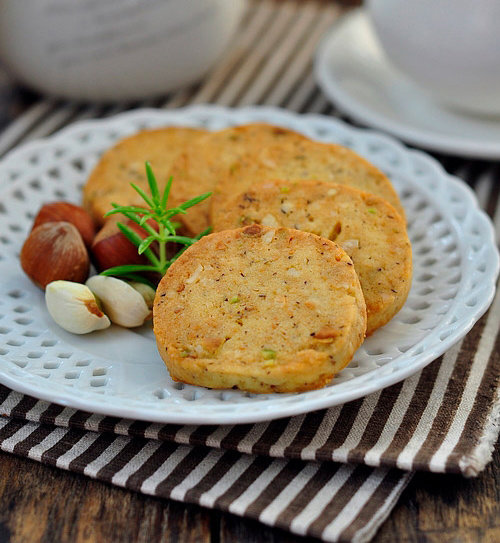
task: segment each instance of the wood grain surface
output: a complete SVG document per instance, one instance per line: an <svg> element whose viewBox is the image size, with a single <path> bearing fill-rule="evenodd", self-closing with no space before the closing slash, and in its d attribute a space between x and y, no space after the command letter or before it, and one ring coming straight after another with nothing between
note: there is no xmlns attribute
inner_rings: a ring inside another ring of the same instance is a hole
<svg viewBox="0 0 500 543"><path fill-rule="evenodd" d="M283 531L266 527L257 522L189 505L149 497L112 486L35 462L0 453L0 543L48 543L61 542L84 543L117 542L157 543L166 541L179 542L222 543L238 542L257 543L304 543L312 540L295 536ZM493 462L478 479L467 479L457 476L422 473L416 475L389 518L374 539L373 543L478 543L494 543L500 541L500 453L496 452Z"/></svg>

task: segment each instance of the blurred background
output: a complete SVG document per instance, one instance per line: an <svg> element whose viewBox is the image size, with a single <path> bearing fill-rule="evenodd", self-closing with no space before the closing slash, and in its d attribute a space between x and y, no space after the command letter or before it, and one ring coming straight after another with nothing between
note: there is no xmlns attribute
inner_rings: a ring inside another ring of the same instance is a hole
<svg viewBox="0 0 500 543"><path fill-rule="evenodd" d="M287 76L290 90L311 70L311 55L322 34L339 15L361 2L354 0L329 1L277 0L176 0L167 2L147 1L139 12L135 0L93 2L84 0L71 8L62 0L39 0L22 4L13 0L3 0L0 6L0 130L29 107L44 100L54 106L68 108L77 115L85 108L95 108L85 116L100 116L106 112L106 106L121 110L141 106L143 100L156 97L146 105L165 106L170 98L169 90L183 90L187 98L168 105L184 105L190 97L200 101L238 105L244 88L252 87L252 78L264 69L268 86L291 68L295 68L294 77ZM242 88L224 95L223 85L237 74ZM266 92L253 92L243 102L265 103ZM200 95L199 90L208 84L211 90ZM274 50L280 55L270 59Z"/></svg>

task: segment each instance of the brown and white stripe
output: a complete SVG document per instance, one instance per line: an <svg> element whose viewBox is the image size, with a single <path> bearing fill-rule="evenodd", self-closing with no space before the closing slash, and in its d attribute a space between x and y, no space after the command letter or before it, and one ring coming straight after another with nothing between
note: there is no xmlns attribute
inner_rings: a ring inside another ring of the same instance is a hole
<svg viewBox="0 0 500 543"><path fill-rule="evenodd" d="M491 309L462 341L418 374L394 386L349 404L297 417L254 425L201 427L152 424L80 412L33 399L0 386L0 441L2 450L81 473L126 488L216 508L255 518L264 523L331 541L368 541L388 514L411 475L394 468L478 475L489 460L498 432L500 369L500 298L498 294ZM37 102L0 134L0 156L19 143L47 135L75 120L112 115L128 108L147 106L172 108L205 101L233 107L252 103L281 106L299 112L336 113L315 85L311 69L313 52L322 32L338 17L341 9L327 2L314 2L262 0L250 2L243 27L227 54L201 85L148 102L110 106L86 106L46 99ZM493 220L500 237L500 172L498 164L437 156L446 168L464 179L476 191L480 204Z"/></svg>
<svg viewBox="0 0 500 543"><path fill-rule="evenodd" d="M203 505L258 519L263 523L288 529L296 533L320 537L327 541L367 541L391 510L395 493L399 496L412 475L399 471L349 466L331 463L304 463L292 460L276 459L150 440L53 427L18 420L0 419L0 449L151 495ZM338 536L347 529L352 531L355 524L359 537L346 539ZM376 503L376 515L371 511ZM23 444L16 449L15 442Z"/></svg>

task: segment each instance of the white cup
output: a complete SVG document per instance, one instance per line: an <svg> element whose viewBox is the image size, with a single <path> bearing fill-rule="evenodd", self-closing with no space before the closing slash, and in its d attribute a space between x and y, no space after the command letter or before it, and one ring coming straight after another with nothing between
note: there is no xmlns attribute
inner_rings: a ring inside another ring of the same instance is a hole
<svg viewBox="0 0 500 543"><path fill-rule="evenodd" d="M0 60L23 82L48 94L78 99L110 101L128 99L139 99L161 94L196 81L207 72L225 48L236 29L244 10L245 0L82 0L71 2L67 0L0 0Z"/></svg>
<svg viewBox="0 0 500 543"><path fill-rule="evenodd" d="M378 38L389 60L404 73L443 104L471 113L488 114L500 114L500 0L367 0L367 8Z"/></svg>

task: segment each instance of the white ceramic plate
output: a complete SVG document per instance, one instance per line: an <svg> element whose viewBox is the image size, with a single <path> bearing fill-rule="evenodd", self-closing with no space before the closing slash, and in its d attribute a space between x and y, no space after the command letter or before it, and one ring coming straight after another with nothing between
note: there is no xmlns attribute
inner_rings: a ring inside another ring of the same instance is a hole
<svg viewBox="0 0 500 543"><path fill-rule="evenodd" d="M324 37L316 53L315 70L318 83L329 99L339 108L358 122L383 130L409 143L426 149L473 158L500 159L500 118L472 116L442 107L389 63L375 36L370 22L364 10L359 9L339 20Z"/></svg>
<svg viewBox="0 0 500 543"><path fill-rule="evenodd" d="M407 150L391 139L371 132L355 129L336 120L316 115L299 115L272 108L227 109L214 106L196 106L174 111L138 110L109 119L80 122L45 140L30 143L12 152L0 165L0 178L6 187L0 193L0 382L16 390L57 403L104 414L159 422L205 424L254 422L302 413L346 402L393 384L416 372L444 352L468 331L491 303L498 266L498 257L490 221L478 208L473 194L461 181L446 174L436 162L424 154ZM398 190L407 213L414 254L414 281L407 303L395 318L366 341L356 354L353 361L325 389L297 394L255 395L232 390L216 391L175 383L171 380L157 352L151 329L129 330L116 327L86 336L77 336L65 332L52 322L45 309L42 292L31 284L20 270L18 255L34 214L42 203L60 198L79 203L81 188L101 152L119 139L140 129L165 125L180 125L215 129L254 121L265 121L295 129L319 140L340 143L352 148L387 172Z"/></svg>

